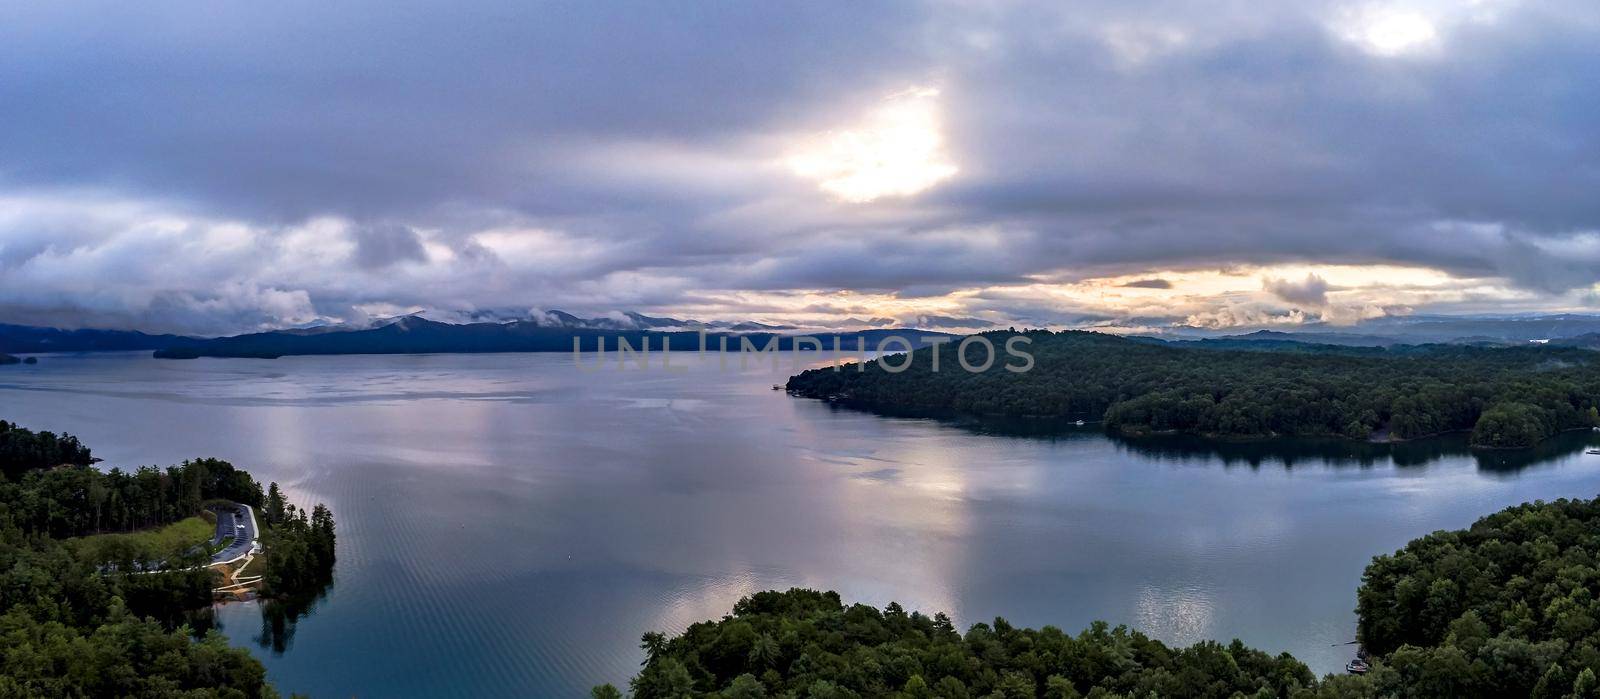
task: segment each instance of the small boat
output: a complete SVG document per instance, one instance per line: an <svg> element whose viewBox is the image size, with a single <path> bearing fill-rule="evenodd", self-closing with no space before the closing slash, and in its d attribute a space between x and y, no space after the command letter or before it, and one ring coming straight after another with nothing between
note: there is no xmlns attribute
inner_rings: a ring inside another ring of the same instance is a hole
<svg viewBox="0 0 1600 699"><path fill-rule="evenodd" d="M775 384L771 386L771 390L776 391L782 390L782 386Z"/></svg>
<svg viewBox="0 0 1600 699"><path fill-rule="evenodd" d="M1587 454L1594 455L1600 455L1600 449L1591 448L1586 451Z"/></svg>
<svg viewBox="0 0 1600 699"><path fill-rule="evenodd" d="M1350 661L1346 666L1346 671L1351 674L1360 675L1367 673L1370 669L1370 664L1358 658Z"/></svg>
<svg viewBox="0 0 1600 699"><path fill-rule="evenodd" d="M1074 422L1074 425L1079 426L1083 426L1086 424L1084 420L1080 419Z"/></svg>

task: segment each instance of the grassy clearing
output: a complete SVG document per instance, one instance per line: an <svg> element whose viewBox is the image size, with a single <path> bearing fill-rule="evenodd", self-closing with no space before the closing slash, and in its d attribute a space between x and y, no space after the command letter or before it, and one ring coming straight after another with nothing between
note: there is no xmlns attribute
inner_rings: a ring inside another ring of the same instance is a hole
<svg viewBox="0 0 1600 699"><path fill-rule="evenodd" d="M129 560L156 560L180 555L196 546L208 543L215 530L214 525L198 515L160 528L128 533L95 535L69 540L85 558L98 562Z"/></svg>
<svg viewBox="0 0 1600 699"><path fill-rule="evenodd" d="M265 554L256 554L243 569L239 571L238 577L247 577L263 575L265 568Z"/></svg>

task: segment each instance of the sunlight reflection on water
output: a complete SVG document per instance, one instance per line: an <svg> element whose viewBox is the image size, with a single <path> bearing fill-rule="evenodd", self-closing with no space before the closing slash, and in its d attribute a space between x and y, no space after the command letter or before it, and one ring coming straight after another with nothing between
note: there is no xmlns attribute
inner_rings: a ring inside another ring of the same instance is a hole
<svg viewBox="0 0 1600 699"><path fill-rule="evenodd" d="M340 522L340 557L334 589L299 626L289 652L264 658L281 689L323 696L580 695L596 682L622 682L639 666L638 636L724 615L744 593L796 585L838 590L847 601L948 613L962 626L1002 616L1019 625L1053 624L1073 634L1095 619L1131 625L1168 642L1241 639L1268 652L1290 651L1322 673L1339 670L1349 651L1331 646L1354 635L1354 593L1365 562L1433 529L1460 527L1499 507L1537 498L1593 496L1600 484L1600 458L1581 453L1586 435L1571 435L1539 459L1491 467L1459 449L1418 445L1403 460L1354 444L1276 446L1109 440L1091 428L1054 432L874 416L772 391L790 366L718 372L714 363L687 363L689 372L578 372L567 355L364 356L170 362L131 355L48 356L35 367L0 373L0 418L79 435L111 466L172 463L203 454L226 458L284 486L295 503L327 502ZM261 622L249 608L234 605L220 615L232 641L249 646Z"/></svg>

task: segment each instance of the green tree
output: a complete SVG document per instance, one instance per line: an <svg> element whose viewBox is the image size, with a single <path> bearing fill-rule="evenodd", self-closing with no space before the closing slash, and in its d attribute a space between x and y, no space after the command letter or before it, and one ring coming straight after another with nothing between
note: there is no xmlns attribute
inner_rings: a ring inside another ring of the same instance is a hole
<svg viewBox="0 0 1600 699"><path fill-rule="evenodd" d="M274 526L283 522L286 514L285 509L286 502L276 482L272 482L269 487L264 506L264 516L269 526Z"/></svg>
<svg viewBox="0 0 1600 699"><path fill-rule="evenodd" d="M683 663L674 658L668 657L647 665L630 683L635 699L684 699L693 697L695 693L694 681Z"/></svg>
<svg viewBox="0 0 1600 699"><path fill-rule="evenodd" d="M765 688L759 680L753 675L747 673L737 676L729 686L720 693L721 699L764 699L767 695Z"/></svg>
<svg viewBox="0 0 1600 699"><path fill-rule="evenodd" d="M1578 676L1573 685L1571 696L1575 699L1600 699L1600 681L1592 668L1585 668Z"/></svg>

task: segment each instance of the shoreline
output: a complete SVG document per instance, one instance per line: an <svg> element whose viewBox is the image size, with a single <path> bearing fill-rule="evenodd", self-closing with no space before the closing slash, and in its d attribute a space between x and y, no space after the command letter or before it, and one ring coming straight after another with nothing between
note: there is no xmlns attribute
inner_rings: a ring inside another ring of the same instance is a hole
<svg viewBox="0 0 1600 699"><path fill-rule="evenodd" d="M1100 426L1103 433L1128 438L1188 436L1218 444L1268 444L1279 441L1298 440L1332 440L1377 446L1410 444L1457 435L1470 435L1471 429L1446 430L1401 439L1384 430L1385 439L1356 438L1340 433L1239 435L1173 429L1161 430L1124 427L1104 428L1104 418L1093 419L1062 416L975 412L938 409L898 408L838 397L814 396L785 388L788 395L886 417L959 421L964 419L991 420L1013 420L1043 424L1056 423L1060 428ZM1471 451L1510 453L1531 451L1563 434L1600 430L1600 427L1571 427L1560 429L1532 444L1517 446L1492 446L1467 443Z"/></svg>

